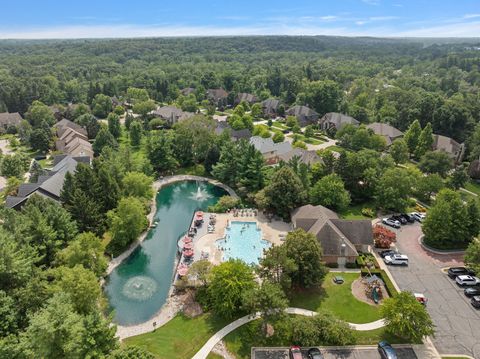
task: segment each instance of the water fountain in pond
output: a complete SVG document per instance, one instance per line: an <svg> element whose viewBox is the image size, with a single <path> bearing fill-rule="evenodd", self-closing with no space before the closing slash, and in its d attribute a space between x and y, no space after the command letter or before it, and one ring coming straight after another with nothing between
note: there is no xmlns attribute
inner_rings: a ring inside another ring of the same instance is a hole
<svg viewBox="0 0 480 359"><path fill-rule="evenodd" d="M125 284L122 290L123 295L128 298L133 300L140 301L145 301L153 296L157 289L157 282L153 278L146 276L136 276L129 279Z"/></svg>
<svg viewBox="0 0 480 359"><path fill-rule="evenodd" d="M197 201L202 202L206 200L211 198L211 195L204 189L203 189L201 185L197 182L197 190L194 194L193 192L192 195L193 196L189 197Z"/></svg>

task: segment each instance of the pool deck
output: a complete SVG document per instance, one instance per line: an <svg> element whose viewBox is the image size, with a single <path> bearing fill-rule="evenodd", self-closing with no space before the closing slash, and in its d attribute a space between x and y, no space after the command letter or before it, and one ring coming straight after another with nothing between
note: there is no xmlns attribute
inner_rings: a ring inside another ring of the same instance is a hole
<svg viewBox="0 0 480 359"><path fill-rule="evenodd" d="M194 241L195 260L199 260L202 251L209 254L209 260L216 265L221 263L222 255L222 251L218 249L216 241L224 237L226 228L229 221L252 222L256 223L262 232L262 238L275 245L279 245L282 244L281 236L286 236L287 232L291 230L291 225L282 221L269 221L264 215L260 213L256 216L234 216L232 212L227 214L217 214L216 217L217 221L215 225L215 229L213 233L208 233Z"/></svg>

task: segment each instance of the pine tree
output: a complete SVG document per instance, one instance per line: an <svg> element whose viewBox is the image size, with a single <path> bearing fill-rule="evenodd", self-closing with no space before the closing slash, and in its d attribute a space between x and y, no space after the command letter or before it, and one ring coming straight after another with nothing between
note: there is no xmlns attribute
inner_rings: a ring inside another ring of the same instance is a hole
<svg viewBox="0 0 480 359"><path fill-rule="evenodd" d="M418 138L418 142L415 151L415 157L418 159L422 157L427 151L431 151L432 150L433 142L433 134L432 127L430 123L427 123L427 124L421 132Z"/></svg>
<svg viewBox="0 0 480 359"><path fill-rule="evenodd" d="M404 139L408 147L410 154L414 154L416 148L419 140L419 137L421 133L421 128L420 124L418 120L415 120L409 127L407 131L405 132Z"/></svg>

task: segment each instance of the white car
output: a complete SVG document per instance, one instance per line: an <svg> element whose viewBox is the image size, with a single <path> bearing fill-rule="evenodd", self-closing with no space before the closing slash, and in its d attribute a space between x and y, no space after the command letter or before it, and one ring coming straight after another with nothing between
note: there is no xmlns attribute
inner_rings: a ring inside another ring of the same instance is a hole
<svg viewBox="0 0 480 359"><path fill-rule="evenodd" d="M426 214L418 212L413 212L409 214L414 217L418 222L424 222L422 221L426 218Z"/></svg>
<svg viewBox="0 0 480 359"><path fill-rule="evenodd" d="M382 221L382 223L397 229L401 227L401 223L397 220L395 220L388 218L383 218Z"/></svg>
<svg viewBox="0 0 480 359"><path fill-rule="evenodd" d="M456 281L459 286L471 286L480 285L480 279L476 277L469 275L461 275L456 277Z"/></svg>
<svg viewBox="0 0 480 359"><path fill-rule="evenodd" d="M389 255L385 257L384 258L384 262L388 265L403 265L408 266L408 256L400 254L392 254L394 255Z"/></svg>

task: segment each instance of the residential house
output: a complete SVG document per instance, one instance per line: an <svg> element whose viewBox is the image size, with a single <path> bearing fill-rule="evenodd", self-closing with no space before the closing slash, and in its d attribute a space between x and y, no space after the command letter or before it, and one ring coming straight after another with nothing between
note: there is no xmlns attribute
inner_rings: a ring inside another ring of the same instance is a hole
<svg viewBox="0 0 480 359"><path fill-rule="evenodd" d="M384 123L375 122L368 125L366 127L370 129L376 134L381 136L385 139L387 146L390 146L393 142L395 140L399 138L403 137L403 132L388 124Z"/></svg>
<svg viewBox="0 0 480 359"><path fill-rule="evenodd" d="M173 106L163 106L158 108L152 112L153 115L162 119L169 125L172 126L177 123L189 118L193 116L194 114L190 112L185 112L178 108Z"/></svg>
<svg viewBox="0 0 480 359"><path fill-rule="evenodd" d="M234 101L234 105L237 105L241 103L241 102L245 102L251 105L257 102L259 102L258 101L257 97L253 94L247 93L238 93Z"/></svg>
<svg viewBox="0 0 480 359"><path fill-rule="evenodd" d="M5 206L9 208L19 209L23 206L30 196L37 194L51 199L55 201L60 201L60 197L64 182L66 173L74 173L78 163L83 163L90 164L90 157L87 156L75 157L63 154L54 157L53 168L44 175L40 175L36 183L25 183L20 185L16 196L7 196Z"/></svg>
<svg viewBox="0 0 480 359"><path fill-rule="evenodd" d="M280 100L272 98L265 100L261 102L263 113L266 117L275 117L278 115L280 104Z"/></svg>
<svg viewBox="0 0 480 359"><path fill-rule="evenodd" d="M310 108L306 106L301 106L297 105L290 108L286 111L286 115L292 116L296 117L299 123L300 127L305 127L305 126L317 123L319 118L319 114Z"/></svg>
<svg viewBox="0 0 480 359"><path fill-rule="evenodd" d="M456 165L462 162L465 152L465 144L463 143L461 144L449 137L441 135L434 134L433 137L434 137L433 150L436 151L445 151L453 160Z"/></svg>
<svg viewBox="0 0 480 359"><path fill-rule="evenodd" d="M221 108L225 107L227 105L228 93L228 92L221 88L217 88L219 89L208 89L207 92L207 100L208 100L216 106L216 107Z"/></svg>
<svg viewBox="0 0 480 359"><path fill-rule="evenodd" d="M21 115L17 112L13 113L5 112L4 113L0 113L0 133L5 132L11 128L15 128L16 129L20 124L22 120L22 119Z"/></svg>
<svg viewBox="0 0 480 359"><path fill-rule="evenodd" d="M250 139L252 136L250 129L247 129L235 130L225 121L217 121L217 125L215 129L215 133L218 135L222 134L222 133L226 130L230 131L230 135L233 140L237 141L241 139Z"/></svg>
<svg viewBox="0 0 480 359"><path fill-rule="evenodd" d="M331 112L324 115L319 121L321 129L326 130L334 129L338 131L345 125L349 124L357 126L359 125L359 121L350 116L339 113Z"/></svg>
<svg viewBox="0 0 480 359"><path fill-rule="evenodd" d="M195 88L189 87L187 88L181 89L180 92L183 96L188 96L188 95L193 93L195 92Z"/></svg>
<svg viewBox="0 0 480 359"><path fill-rule="evenodd" d="M250 138L250 142L262 155L267 165L273 165L279 163L280 157L291 151L292 147L290 143L286 142L274 143L272 138L263 138L259 136L254 136Z"/></svg>
<svg viewBox="0 0 480 359"><path fill-rule="evenodd" d="M92 144L88 140L87 131L81 126L73 122L66 119L63 119L55 125L57 136L55 144L57 150L73 157L81 157L86 156L92 159L94 155Z"/></svg>
<svg viewBox="0 0 480 359"><path fill-rule="evenodd" d="M286 162L290 161L296 156L300 162L309 165L311 165L319 163L323 163L322 159L317 153L317 151L311 150L307 150L299 148L292 148L291 150L282 154L278 155L279 160Z"/></svg>
<svg viewBox="0 0 480 359"><path fill-rule="evenodd" d="M292 224L295 229L300 228L314 235L319 242L323 250L323 259L328 263L337 263L341 265L354 262L360 252L368 252L373 244L373 238L372 225L370 220L350 220L340 219L336 213L325 207L321 206L305 205L294 210L292 214Z"/></svg>

